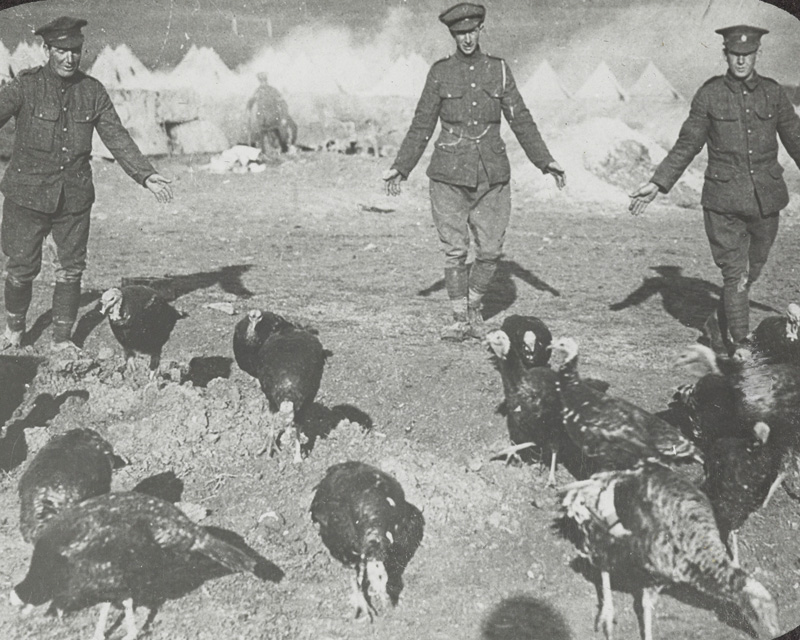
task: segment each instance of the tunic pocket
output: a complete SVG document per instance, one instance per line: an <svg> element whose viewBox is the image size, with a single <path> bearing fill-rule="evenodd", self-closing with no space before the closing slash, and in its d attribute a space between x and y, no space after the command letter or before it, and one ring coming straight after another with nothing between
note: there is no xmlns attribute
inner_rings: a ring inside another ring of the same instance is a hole
<svg viewBox="0 0 800 640"><path fill-rule="evenodd" d="M91 149L93 131L94 127L94 112L91 110L76 110L72 112L73 128L73 144L77 152L84 152Z"/></svg>
<svg viewBox="0 0 800 640"><path fill-rule="evenodd" d="M58 109L51 107L40 107L33 110L28 131L26 137L26 142L29 147L37 150L52 151L55 132L59 115Z"/></svg>
<svg viewBox="0 0 800 640"><path fill-rule="evenodd" d="M722 182L728 182L732 178L734 170L733 167L725 166L718 166L716 167L708 167L705 173L705 178L715 181Z"/></svg>

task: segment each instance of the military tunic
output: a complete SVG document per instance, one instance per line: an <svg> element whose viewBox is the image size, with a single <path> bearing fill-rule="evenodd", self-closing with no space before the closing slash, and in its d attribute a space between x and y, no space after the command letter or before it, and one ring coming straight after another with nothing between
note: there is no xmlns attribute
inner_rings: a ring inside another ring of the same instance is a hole
<svg viewBox="0 0 800 640"><path fill-rule="evenodd" d="M408 132L398 152L393 168L407 178L418 162L440 118L441 130L427 172L428 178L454 185L477 187L479 166L483 164L491 185L510 180L510 168L505 145L500 135L501 114L505 117L531 162L542 171L553 160L517 88L510 69L504 60L477 51L468 57L458 50L453 55L437 62L431 67Z"/></svg>
<svg viewBox="0 0 800 640"><path fill-rule="evenodd" d="M703 207L717 213L731 214L748 218L772 215L784 208L789 199L782 168L778 161L778 136L794 162L800 166L800 119L782 88L775 80L756 75L745 81L739 81L726 74L712 78L700 88L693 99L689 116L682 126L677 142L657 169L651 181L664 192L668 192L704 145L708 144L708 161L701 201Z"/></svg>
<svg viewBox="0 0 800 640"><path fill-rule="evenodd" d="M90 161L94 129L126 173L141 185L156 170L139 150L122 123L103 85L97 80L78 71L71 78L62 79L47 65L20 72L14 80L0 88L0 122L5 123L13 115L16 119L16 132L11 161L0 184L0 190L7 198L24 207L45 213L55 212L63 191L63 212L75 212L90 208L95 198Z"/></svg>

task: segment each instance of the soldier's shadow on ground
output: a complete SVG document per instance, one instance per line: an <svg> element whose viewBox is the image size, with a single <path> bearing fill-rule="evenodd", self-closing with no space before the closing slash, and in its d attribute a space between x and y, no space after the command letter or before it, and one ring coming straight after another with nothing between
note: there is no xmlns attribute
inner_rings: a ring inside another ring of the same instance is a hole
<svg viewBox="0 0 800 640"><path fill-rule="evenodd" d="M659 275L651 277L645 277L641 285L624 299L608 306L611 311L621 311L642 304L655 295L661 296L664 310L684 326L703 332L705 322L717 309L722 291L721 287L700 278L683 275L682 267L673 265L661 265L649 267ZM782 313L773 307L750 300L750 307L758 310L777 313Z"/></svg>
<svg viewBox="0 0 800 640"><path fill-rule="evenodd" d="M507 260L500 260L488 291L483 300L483 315L485 319L489 319L511 307L518 298L517 280L539 291L548 293L558 298L562 293L522 266L515 261ZM445 289L445 283L443 278L416 293L422 297L427 297L434 293Z"/></svg>
<svg viewBox="0 0 800 640"><path fill-rule="evenodd" d="M216 378L222 378L226 379L230 378L233 361L232 358L224 356L206 356L204 357L195 357L190 360L188 372L185 377L181 382L190 381L197 387L207 387L209 382Z"/></svg>

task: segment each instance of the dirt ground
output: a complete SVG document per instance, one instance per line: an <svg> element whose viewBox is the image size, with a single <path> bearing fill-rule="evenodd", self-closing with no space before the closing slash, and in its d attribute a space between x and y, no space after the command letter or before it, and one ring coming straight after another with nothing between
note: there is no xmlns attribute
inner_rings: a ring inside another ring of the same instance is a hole
<svg viewBox="0 0 800 640"><path fill-rule="evenodd" d="M176 202L163 208L111 163L95 164L98 193L77 339L88 356L76 364L50 357L46 350L53 271L50 262L36 283L31 315L33 346L17 356L2 356L0 412L7 425L0 449L0 590L6 592L24 576L32 551L19 534L16 484L29 459L53 435L78 426L98 429L131 464L115 473L114 489L127 490L146 479L156 484L172 471L182 482L182 499L210 509L202 524L222 528L284 571L281 582L261 582L250 575L216 576L159 608L142 637L169 638L452 640L479 638L481 623L504 597L522 593L547 600L563 613L576 638L592 638L597 602L592 573L553 528L558 498L538 465L516 466L489 459L508 441L505 420L496 410L504 392L486 349L475 342L459 345L440 342L437 333L448 317L438 243L431 221L423 163L396 200L381 195L380 176L388 161L331 154L299 154L256 174L209 175L195 170L206 158L158 161L161 172L174 178ZM540 204L524 178L535 169L516 161L512 219L494 293L488 301L489 323L497 326L508 313L537 314L558 334L579 339L582 373L610 382L612 392L656 412L665 408L675 386L690 379L672 364L680 350L697 339L702 321L715 306L719 280L703 235L701 210L655 205L639 220L623 210L571 202L567 195ZM325 551L308 514L313 488L331 464L354 458L392 472L425 516L424 542L406 570L400 604L369 622L350 618L350 574ZM252 307L267 308L318 328L323 345L332 351L307 429L314 445L302 466L293 465L288 450L272 458L256 455L266 440L260 421L264 401L257 384L233 364L231 342L234 323ZM145 372L124 379L117 371L123 358L106 323L92 312L101 292L125 278L158 278L188 317L179 322L164 352L165 378L147 386ZM800 623L800 508L781 490L765 512L752 516L740 534L743 565L777 598L785 631ZM668 590L659 602L654 625L657 638L718 640L749 637L737 615L691 591ZM786 217L769 265L754 293L753 323L798 301L797 218ZM39 612L21 619L4 597L0 602L0 638L90 637L98 612L91 608L60 619ZM616 591L617 638L639 638L630 593ZM230 302L235 316L207 305ZM566 470L559 468L559 485L573 480Z"/></svg>

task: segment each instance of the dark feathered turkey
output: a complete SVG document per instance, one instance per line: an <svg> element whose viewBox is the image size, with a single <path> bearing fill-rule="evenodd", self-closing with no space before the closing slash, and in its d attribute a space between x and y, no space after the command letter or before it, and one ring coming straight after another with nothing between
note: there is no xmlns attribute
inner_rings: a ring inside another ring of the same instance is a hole
<svg viewBox="0 0 800 640"><path fill-rule="evenodd" d="M351 602L355 610L355 616L365 613L371 617L375 610L373 598L377 596L382 602L390 601L395 605L402 585L402 573L421 542L423 536L424 520L420 511L413 505L406 502L402 487L392 476L372 466L356 461L349 461L330 467L322 481L317 485L310 509L312 520L319 525L319 531L322 541L333 557L348 567L355 567L355 572Z"/></svg>
<svg viewBox="0 0 800 640"><path fill-rule="evenodd" d="M84 501L49 522L37 540L27 575L12 591L12 601L17 604L36 606L49 602L58 610L67 611L104 603L95 637L104 638L106 617L111 604L125 607L126 638L135 638L137 634L133 603L154 604L153 584L196 561L198 555L209 559L233 572L244 571L256 572L257 560L211 534L191 521L173 505L152 496L131 492L107 494Z"/></svg>
<svg viewBox="0 0 800 640"><path fill-rule="evenodd" d="M800 330L800 306L793 303L789 305L784 316L771 316L763 319L749 337L755 352L772 363L780 363L785 362L800 366L800 338L798 334Z"/></svg>
<svg viewBox="0 0 800 640"><path fill-rule="evenodd" d="M176 323L183 315L170 305L164 297L154 289L144 285L129 285L121 288L112 288L104 292L101 299L101 313L107 316L113 334L124 350L127 370L132 371L136 353L149 356L150 379L154 379L158 371L163 347L167 342Z"/></svg>
<svg viewBox="0 0 800 640"><path fill-rule="evenodd" d="M534 316L511 315L505 318L501 327L518 350L523 364L527 367L539 367L548 365L550 357L549 347L552 340L551 332L543 321Z"/></svg>
<svg viewBox="0 0 800 640"><path fill-rule="evenodd" d="M574 522L579 530L578 546L601 572L602 602L596 624L602 627L608 639L611 635L614 617L610 575L614 571L638 580L642 586L641 605L645 640L652 640L652 612L658 592L668 584L684 584L737 605L756 630L768 632L771 638L779 632L776 604L764 586L732 563L721 540L709 499L692 482L660 464L646 463L633 470L602 472L566 487L562 505L566 518Z"/></svg>
<svg viewBox="0 0 800 640"><path fill-rule="evenodd" d="M559 355L557 384L561 398L564 424L567 435L582 452L590 468L597 470L630 468L647 459L674 461L693 459L702 461L699 450L673 426L654 415L625 400L601 393L581 381L577 368L578 350L577 343L569 338L562 338L555 341L552 346L553 353Z"/></svg>
<svg viewBox="0 0 800 640"><path fill-rule="evenodd" d="M282 317L266 310L253 309L248 312L246 317L241 319L235 326L233 338L233 349L236 362L241 369L253 377L257 377L258 352L263 343L276 331L293 327L294 325Z"/></svg>
<svg viewBox="0 0 800 640"><path fill-rule="evenodd" d="M270 436L267 448L270 455L277 435L290 428L294 438L295 462L302 462L300 425L298 421L314 399L319 389L327 354L318 338L307 330L291 326L275 332L262 344L257 355L256 374L269 406Z"/></svg>
<svg viewBox="0 0 800 640"><path fill-rule="evenodd" d="M737 531L744 524L751 513L766 505L780 479L783 451L769 440L770 430L766 423L758 422L749 437L723 437L707 444L703 451L706 478L702 487L711 501L722 538L727 544L734 562L738 567L739 561Z"/></svg>
<svg viewBox="0 0 800 640"><path fill-rule="evenodd" d="M739 424L735 409L736 403L736 391L730 380L725 376L718 373L706 373L694 383L679 386L669 405L669 409L683 417L682 423L686 425L685 434L703 450L711 443L722 437L747 437L748 429Z"/></svg>
<svg viewBox="0 0 800 640"><path fill-rule="evenodd" d="M541 366L527 367L519 350L513 344L509 336L502 329L487 333L486 340L495 356L495 363L503 382L507 422L510 438L515 445L535 444L550 455L550 471L547 484L554 487L557 454L565 436L562 419L562 405L557 386L557 374L550 368ZM508 453L520 447L516 446L502 453Z"/></svg>
<svg viewBox="0 0 800 640"><path fill-rule="evenodd" d="M31 461L19 481L18 488L20 499L20 528L24 539L28 542L35 542L43 528L51 518L83 500L109 492L115 460L112 446L95 431L90 429L75 429L53 438L41 448Z"/></svg>

